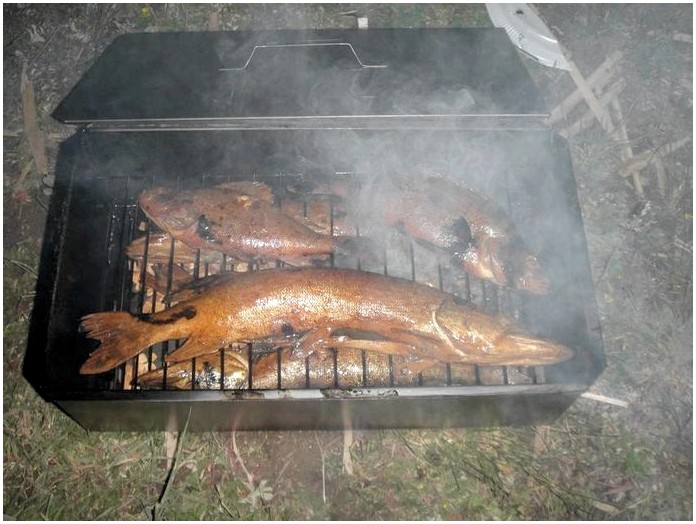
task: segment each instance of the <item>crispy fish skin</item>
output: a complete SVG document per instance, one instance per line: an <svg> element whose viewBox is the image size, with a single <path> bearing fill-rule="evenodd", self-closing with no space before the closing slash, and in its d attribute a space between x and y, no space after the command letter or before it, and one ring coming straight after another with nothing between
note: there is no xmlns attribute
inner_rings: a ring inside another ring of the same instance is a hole
<svg viewBox="0 0 696 524"><path fill-rule="evenodd" d="M291 268L242 273L211 287L204 293L157 313L134 316L126 312L107 312L88 315L82 319L81 328L89 338L100 340L101 346L91 354L81 369L82 374L106 372L158 342L186 338L186 342L166 357L168 362L177 362L214 352L231 344L298 333L303 335L294 343L293 356L305 357L320 349L334 347L340 340L335 335L338 330L352 330L376 334L385 341L379 351L420 359L426 367L437 362L520 365L536 365L551 364L570 358L572 351L560 345L532 337L508 318L488 314L444 292L410 281L356 270L317 268Z"/></svg>
<svg viewBox="0 0 696 524"><path fill-rule="evenodd" d="M395 190L387 191L383 217L387 223L400 228L408 235L449 251L465 270L473 275L499 285L513 288L534 294L547 294L551 285L536 256L526 248L509 216L493 201L481 193L471 188L462 186L438 174L428 174L413 177Z"/></svg>

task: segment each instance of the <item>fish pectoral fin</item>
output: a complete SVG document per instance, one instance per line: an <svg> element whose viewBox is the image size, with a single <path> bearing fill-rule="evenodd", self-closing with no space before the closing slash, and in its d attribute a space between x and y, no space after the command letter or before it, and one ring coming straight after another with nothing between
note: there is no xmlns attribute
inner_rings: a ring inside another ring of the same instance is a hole
<svg viewBox="0 0 696 524"><path fill-rule="evenodd" d="M337 336L330 339L330 346L337 349L359 349L397 356L408 356L414 354L415 348L409 344L390 340L357 339L344 336Z"/></svg>
<svg viewBox="0 0 696 524"><path fill-rule="evenodd" d="M410 357L421 353L410 341L402 341L386 338L381 334L364 331L351 333L337 328L324 327L309 331L296 341L293 351L293 357L306 357L315 352L331 349L341 350L358 349L395 356ZM418 337L413 336L414 340ZM337 334L340 330L341 334Z"/></svg>
<svg viewBox="0 0 696 524"><path fill-rule="evenodd" d="M212 338L208 339L194 334L189 337L184 343L165 358L168 363L180 362L218 351L221 347L219 339Z"/></svg>
<svg viewBox="0 0 696 524"><path fill-rule="evenodd" d="M391 330L387 333L374 333L376 338L369 338L371 333L362 332L360 339L346 335L334 335L340 328L324 327L310 330L297 340L293 346L292 352L293 358L306 358L316 351L329 348L342 349L362 349L390 355L406 357L413 357L421 361L429 361L436 362L436 355L443 353L442 344L431 338L419 335L403 330Z"/></svg>
<svg viewBox="0 0 696 524"><path fill-rule="evenodd" d="M302 335L292 346L292 358L306 358L316 351L327 348L331 346L330 341L332 329L331 327L325 327L321 328L316 328L309 331Z"/></svg>
<svg viewBox="0 0 696 524"><path fill-rule="evenodd" d="M424 357L428 359L428 354L437 354L442 352L442 345L441 341L427 336L416 334L412 332L404 330L390 330L386 336L391 340L399 341L412 347L414 349L408 354L420 358Z"/></svg>
<svg viewBox="0 0 696 524"><path fill-rule="evenodd" d="M241 354L231 349L229 349L224 351L224 363L227 373L227 370L231 371L234 370L247 372L249 365L246 355ZM217 357L219 361L219 356Z"/></svg>

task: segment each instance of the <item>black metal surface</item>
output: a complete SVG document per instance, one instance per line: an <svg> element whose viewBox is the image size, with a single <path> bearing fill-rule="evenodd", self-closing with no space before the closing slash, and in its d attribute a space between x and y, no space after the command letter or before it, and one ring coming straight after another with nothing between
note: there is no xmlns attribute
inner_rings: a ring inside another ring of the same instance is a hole
<svg viewBox="0 0 696 524"><path fill-rule="evenodd" d="M302 126L308 117L392 117L340 122L340 126L390 126L395 116L400 124L421 125L420 120L407 117L437 115L479 117L485 121L491 116L541 117L548 112L504 30L496 28L471 28L467 29L392 29L300 31L128 34L117 38L53 113L55 119L69 123L105 122L111 128L126 120L131 125L150 125L153 120L189 121L192 127L202 118L205 126L231 126L238 127ZM336 126L336 120L316 121L309 125ZM429 125L440 125L448 120L428 120ZM506 123L520 127L519 118ZM286 125L281 120L300 116Z"/></svg>

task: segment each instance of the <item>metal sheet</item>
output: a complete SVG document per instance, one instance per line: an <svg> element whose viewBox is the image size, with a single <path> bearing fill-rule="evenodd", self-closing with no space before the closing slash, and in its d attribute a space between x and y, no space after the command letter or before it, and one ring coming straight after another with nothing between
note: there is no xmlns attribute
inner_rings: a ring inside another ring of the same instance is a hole
<svg viewBox="0 0 696 524"><path fill-rule="evenodd" d="M237 119L320 117L402 117L444 115L455 117L525 116L538 120L547 113L544 104L504 30L495 28L466 29L396 29L130 34L116 39L55 110L52 116L62 122L81 124L98 121L105 127L110 121L129 122L135 127L153 120L175 124L179 119L198 123L199 127L212 123L241 126ZM363 126L370 126L370 119L361 121Z"/></svg>
<svg viewBox="0 0 696 524"><path fill-rule="evenodd" d="M435 396L415 398L387 397L383 398L300 400L295 399L257 400L239 400L231 398L205 398L205 395L171 394L165 399L127 398L105 398L61 399L56 403L85 429L100 431L181 431L188 425L189 431L278 430L291 430L360 428L364 429L405 428L485 427L505 424L517 426L552 422L569 406L580 392L558 391L533 394L450 397Z"/></svg>

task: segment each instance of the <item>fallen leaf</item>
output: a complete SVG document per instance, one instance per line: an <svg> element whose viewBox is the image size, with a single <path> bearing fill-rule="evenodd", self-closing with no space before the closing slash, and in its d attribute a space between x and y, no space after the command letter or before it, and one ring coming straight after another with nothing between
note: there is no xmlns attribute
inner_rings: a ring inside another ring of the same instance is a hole
<svg viewBox="0 0 696 524"><path fill-rule="evenodd" d="M31 199L27 191L23 189L12 192L11 199L14 203L22 204L20 203L28 203Z"/></svg>

